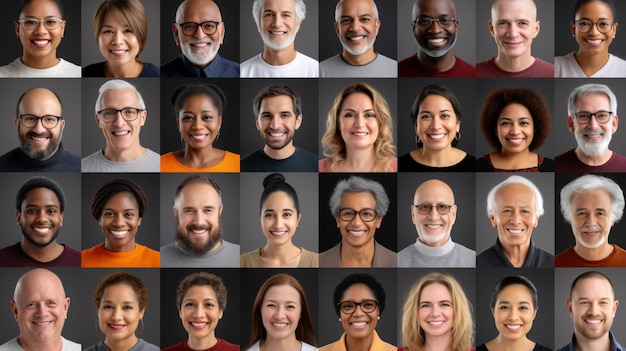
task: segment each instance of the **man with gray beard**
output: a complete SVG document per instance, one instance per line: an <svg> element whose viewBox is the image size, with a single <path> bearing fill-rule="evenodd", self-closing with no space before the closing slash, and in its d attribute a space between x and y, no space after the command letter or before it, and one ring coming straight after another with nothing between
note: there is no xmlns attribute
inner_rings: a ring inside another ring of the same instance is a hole
<svg viewBox="0 0 626 351"><path fill-rule="evenodd" d="M626 157L609 149L609 145L613 134L617 131L618 125L617 100L615 95L608 86L601 84L585 84L574 89L570 94L568 100L568 118L567 122L569 131L573 133L577 142L577 147L573 149L555 157L555 172L577 172L588 173L611 172L626 172Z"/></svg>
<svg viewBox="0 0 626 351"><path fill-rule="evenodd" d="M61 141L65 122L62 116L62 107L60 99L53 91L42 87L38 87L28 90L18 100L14 124L17 129L20 146L0 156L0 171L23 172L80 172L81 166L81 161L79 156L64 149Z"/></svg>

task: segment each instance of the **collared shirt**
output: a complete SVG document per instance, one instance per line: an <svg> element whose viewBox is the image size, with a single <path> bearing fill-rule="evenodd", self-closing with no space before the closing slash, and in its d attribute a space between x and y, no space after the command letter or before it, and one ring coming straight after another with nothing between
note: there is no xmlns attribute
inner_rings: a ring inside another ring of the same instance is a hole
<svg viewBox="0 0 626 351"><path fill-rule="evenodd" d="M626 351L623 346L621 346L612 333L612 332L609 331L609 337L611 342L611 346L610 351ZM567 345L557 350L558 351L575 351L575 345L576 343L575 334L574 334L570 343Z"/></svg>
<svg viewBox="0 0 626 351"><path fill-rule="evenodd" d="M181 52L180 56L166 63L161 66L161 77L226 77L239 78L240 72L239 64L221 57L218 53L212 61L202 69L195 67Z"/></svg>

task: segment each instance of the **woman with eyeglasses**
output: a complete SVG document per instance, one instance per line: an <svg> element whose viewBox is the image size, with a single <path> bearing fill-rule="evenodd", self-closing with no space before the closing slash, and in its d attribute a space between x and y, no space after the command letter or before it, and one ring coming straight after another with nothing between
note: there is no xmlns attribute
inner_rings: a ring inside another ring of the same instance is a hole
<svg viewBox="0 0 626 351"><path fill-rule="evenodd" d="M212 84L183 85L173 92L171 100L176 117L176 125L180 134L181 141L186 145L183 149L162 155L160 163L161 172L240 172L239 155L231 152L214 147L214 143L219 139L223 112L226 105L226 98L224 92L216 85Z"/></svg>
<svg viewBox="0 0 626 351"><path fill-rule="evenodd" d="M609 53L609 48L616 36L618 24L615 20L616 14L616 9L612 0L577 0L574 6L574 21L570 23L571 32L579 46L578 51L562 56L555 57L555 77L590 77L594 78L605 77L626 77L626 61Z"/></svg>
<svg viewBox="0 0 626 351"><path fill-rule="evenodd" d="M358 351L362 350L377 351L397 351L396 347L382 340L378 335L375 329L380 320L385 307L386 296L382 284L369 274L363 273L356 273L345 277L337 286L334 291L333 298L334 307L344 331L339 341L320 347L320 351Z"/></svg>

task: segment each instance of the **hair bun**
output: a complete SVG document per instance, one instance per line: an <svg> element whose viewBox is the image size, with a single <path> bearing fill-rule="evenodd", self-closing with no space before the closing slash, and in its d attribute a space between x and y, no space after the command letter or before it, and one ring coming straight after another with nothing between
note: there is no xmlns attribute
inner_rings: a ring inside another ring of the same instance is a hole
<svg viewBox="0 0 626 351"><path fill-rule="evenodd" d="M275 182L283 182L285 181L285 177L282 174L278 173L275 173L271 174L266 177L265 178L263 182L263 187L266 188L272 183Z"/></svg>

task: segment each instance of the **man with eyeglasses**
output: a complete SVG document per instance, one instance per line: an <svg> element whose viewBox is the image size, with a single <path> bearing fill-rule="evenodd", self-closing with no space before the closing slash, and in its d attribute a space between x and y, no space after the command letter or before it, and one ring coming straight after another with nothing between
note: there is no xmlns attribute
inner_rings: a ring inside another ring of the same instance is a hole
<svg viewBox="0 0 626 351"><path fill-rule="evenodd" d="M555 157L555 172L582 172L586 173L605 172L626 172L626 157L609 149L612 136L618 129L617 100L615 95L607 85L591 83L576 87L570 94L568 100L568 118L567 122L569 131L574 134L577 144L576 148Z"/></svg>
<svg viewBox="0 0 626 351"><path fill-rule="evenodd" d="M397 253L398 267L476 267L476 252L451 240L451 231L456 219L457 208L452 189L445 183L437 179L432 179L424 182L416 189L413 203L411 207L411 218L418 234L415 244L409 246Z"/></svg>
<svg viewBox="0 0 626 351"><path fill-rule="evenodd" d="M459 24L456 14L456 8L453 0L418 0L413 4L412 17L412 27L418 49L417 53L400 61L398 65L398 77L476 77L475 67L454 55L452 49L456 42L456 35Z"/></svg>
<svg viewBox="0 0 626 351"><path fill-rule="evenodd" d="M319 259L320 267L397 267L396 253L379 244L374 238L376 232L380 227L389 207L390 202L383 186L379 183L373 180L357 176L351 176L350 178L339 181L332 192L329 203L330 210L334 217L342 238L339 244L328 250L321 253Z"/></svg>
<svg viewBox="0 0 626 351"><path fill-rule="evenodd" d="M17 115L14 121L20 142L20 146L0 156L0 171L25 172L80 172L81 166L81 161L79 156L65 149L61 141L65 122L60 98L52 91L46 88L38 87L29 90L20 96L17 105Z"/></svg>
<svg viewBox="0 0 626 351"><path fill-rule="evenodd" d="M82 159L82 172L160 172L160 155L153 151L141 145L140 140L141 127L145 124L147 116L147 110L142 96L133 85L123 80L108 80L99 89L99 94L95 106L95 120L104 135L106 146L102 149Z"/></svg>
<svg viewBox="0 0 626 351"><path fill-rule="evenodd" d="M225 31L225 24L222 20L222 16L219 8L213 0L185 0L178 7L175 18L175 22L172 26L173 35L177 46L179 46L182 52L180 56L162 65L161 70L161 77L228 77L239 78L240 68L238 63L231 61L220 56L218 52L224 39Z"/></svg>

